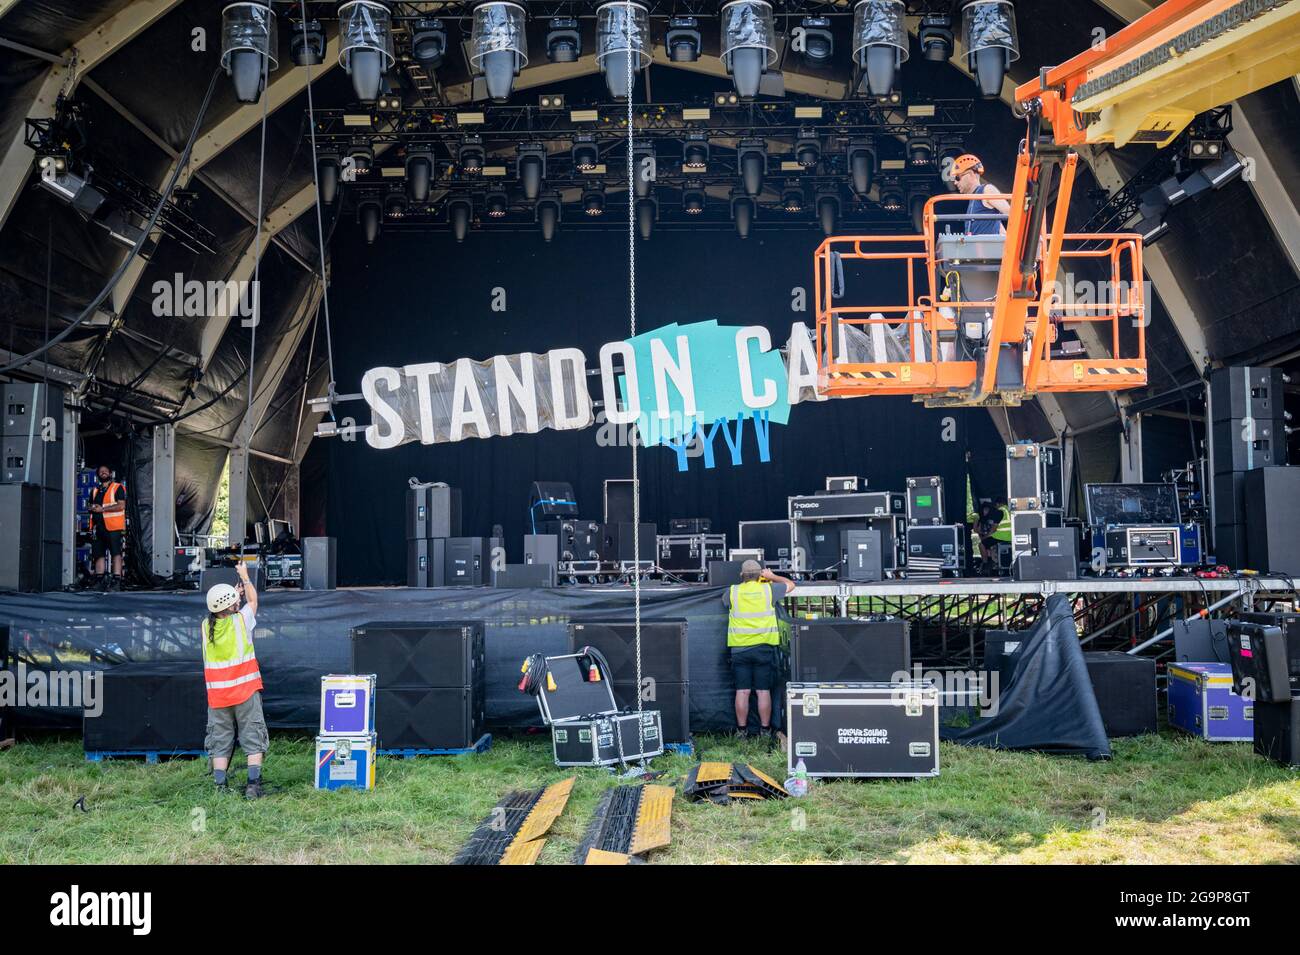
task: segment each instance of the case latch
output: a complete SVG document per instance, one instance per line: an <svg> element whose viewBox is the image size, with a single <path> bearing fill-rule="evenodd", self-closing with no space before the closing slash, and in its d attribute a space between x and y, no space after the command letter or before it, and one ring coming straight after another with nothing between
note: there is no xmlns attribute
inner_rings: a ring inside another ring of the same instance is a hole
<svg viewBox="0 0 1300 955"><path fill-rule="evenodd" d="M809 717L814 717L819 715L820 711L820 704L819 695L815 693L805 693L802 700L802 711L804 716Z"/></svg>

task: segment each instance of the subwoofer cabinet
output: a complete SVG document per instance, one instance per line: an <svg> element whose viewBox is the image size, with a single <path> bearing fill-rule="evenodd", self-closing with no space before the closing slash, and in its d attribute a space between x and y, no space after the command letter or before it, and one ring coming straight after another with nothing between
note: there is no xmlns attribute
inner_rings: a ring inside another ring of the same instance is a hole
<svg viewBox="0 0 1300 955"><path fill-rule="evenodd" d="M791 628L791 681L802 683L833 682L889 683L899 673L910 671L910 628L907 621L899 619L872 621L835 618L797 621Z"/></svg>
<svg viewBox="0 0 1300 955"><path fill-rule="evenodd" d="M102 709L98 716L86 715L83 720L83 744L86 752L201 752L204 748L207 718L206 693L202 663L195 661L125 663L103 670L100 687Z"/></svg>
<svg viewBox="0 0 1300 955"><path fill-rule="evenodd" d="M1157 707L1155 661L1151 659L1135 656L1119 651L1102 651L1083 653L1107 736L1112 738L1135 736L1157 732Z"/></svg>
<svg viewBox="0 0 1300 955"><path fill-rule="evenodd" d="M485 669L484 630L482 621L455 621L432 623L407 623L382 621L360 625L351 631L352 673L375 673L379 690L400 686L419 686L442 687L466 686L482 679Z"/></svg>

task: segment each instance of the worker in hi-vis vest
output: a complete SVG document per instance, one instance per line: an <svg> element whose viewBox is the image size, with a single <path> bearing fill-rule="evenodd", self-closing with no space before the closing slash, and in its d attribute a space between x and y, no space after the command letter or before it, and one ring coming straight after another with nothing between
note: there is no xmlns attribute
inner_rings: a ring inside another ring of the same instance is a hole
<svg viewBox="0 0 1300 955"><path fill-rule="evenodd" d="M994 574L999 571L997 554L999 545L1003 543L1011 544L1012 538L1012 530L1010 514L1005 502L1000 499L995 501L981 500L978 513L972 516L972 521L979 543L981 558L981 574Z"/></svg>
<svg viewBox="0 0 1300 955"><path fill-rule="evenodd" d="M779 639L777 608L780 600L794 592L794 582L761 567L758 561L746 559L741 568L741 583L728 587L722 596L729 613L727 638L735 693L736 737L763 734L772 740L772 691L776 676ZM757 695L760 727L751 733L748 725L750 692Z"/></svg>
<svg viewBox="0 0 1300 955"><path fill-rule="evenodd" d="M205 745L212 762L215 783L219 790L228 790L227 769L237 735L248 762L248 780L244 795L252 800L262 796L261 771L269 740L261 703L262 682L253 643L258 598L244 562L235 564L241 585L218 584L209 589L207 596L208 615L201 624L202 650L208 705L207 731Z"/></svg>

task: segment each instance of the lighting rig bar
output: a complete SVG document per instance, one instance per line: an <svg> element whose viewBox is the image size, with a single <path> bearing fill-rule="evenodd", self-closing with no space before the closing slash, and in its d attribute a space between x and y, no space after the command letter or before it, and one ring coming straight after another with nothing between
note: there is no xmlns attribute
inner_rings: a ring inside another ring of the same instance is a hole
<svg viewBox="0 0 1300 955"><path fill-rule="evenodd" d="M456 0L452 3L432 0L387 0L394 18L469 18L478 0ZM716 19L727 0L637 0L647 9L651 19L667 20L672 17L691 16L704 19ZM546 20L554 17L595 18L595 9L607 0L529 0L527 7L529 19ZM829 0L783 0L773 12L776 18L813 16L853 18L853 4ZM323 21L337 21L338 0L308 0L306 7L309 18ZM921 15L927 12L951 12L952 6L944 0L928 3L909 3L909 15ZM300 16L301 6L300 0L271 0L272 6L292 16Z"/></svg>

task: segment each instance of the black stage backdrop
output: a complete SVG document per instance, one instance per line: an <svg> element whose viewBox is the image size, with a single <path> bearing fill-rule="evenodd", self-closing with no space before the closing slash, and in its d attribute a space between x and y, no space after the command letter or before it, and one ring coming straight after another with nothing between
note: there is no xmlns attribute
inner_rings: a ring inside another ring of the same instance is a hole
<svg viewBox="0 0 1300 955"><path fill-rule="evenodd" d="M354 223L344 222L333 244L331 301L337 386L341 393L359 393L361 376L368 368L580 347L594 368L601 344L629 337L626 234L618 231L584 232L563 228L548 246L535 230L474 232L460 245L446 233L388 233L374 246L365 246ZM733 467L719 433L717 466L707 471L699 458L691 459L689 472L678 472L675 453L666 448L647 448L640 453L643 519L665 527L673 517L710 517L735 547L738 521L785 518L788 495L822 489L827 475L860 475L876 490L902 490L906 476L940 474L946 480L948 521L963 521L968 472L978 495L1005 493L1004 448L987 411L980 409L930 410L903 397L806 402L793 408L788 426L771 427L771 462L759 464L752 428L745 433L743 465ZM425 446L416 443L378 452L363 441L327 440L327 531L339 539L339 585L405 582L404 496L408 477L441 481L463 489L465 534L486 536L501 523L510 561L521 561L522 535L528 532L529 485L534 479L571 482L584 518L601 520L604 479L630 477L630 449L598 446L598 427ZM637 244L638 331L713 319L727 325L761 324L771 329L774 347L784 347L794 320L812 325L812 256L821 232L757 231L746 241L728 232L663 232ZM340 405L339 413L369 424L369 409L360 401ZM808 312L792 311L794 288L808 290ZM491 308L496 288L505 292L505 312ZM306 507L319 488L304 480ZM878 302L890 297L883 287L871 295Z"/></svg>

